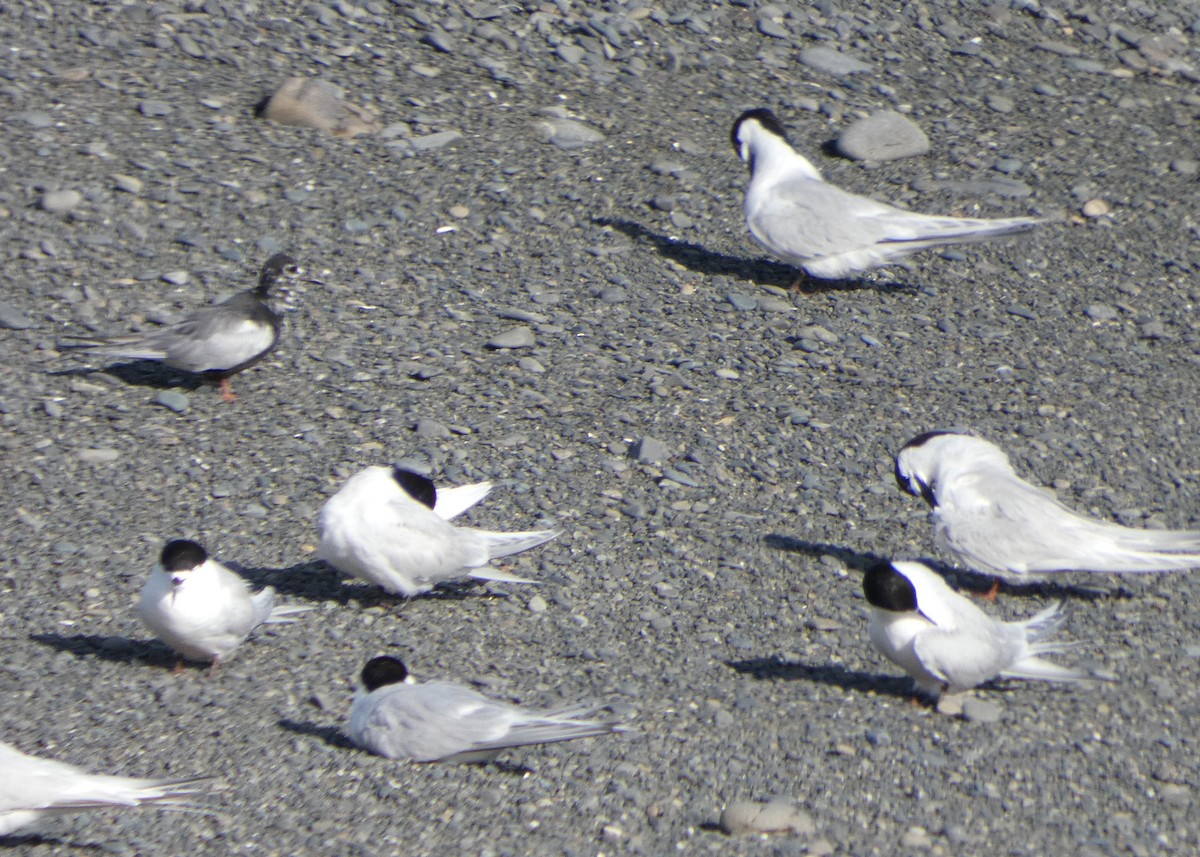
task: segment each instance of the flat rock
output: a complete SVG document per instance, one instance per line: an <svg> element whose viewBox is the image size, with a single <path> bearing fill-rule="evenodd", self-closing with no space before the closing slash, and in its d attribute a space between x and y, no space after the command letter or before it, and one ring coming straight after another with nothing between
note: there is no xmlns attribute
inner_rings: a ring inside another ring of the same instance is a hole
<svg viewBox="0 0 1200 857"><path fill-rule="evenodd" d="M576 120L562 117L549 116L540 118L532 123L533 132L545 142L565 150L577 149L603 141L605 138L604 134Z"/></svg>
<svg viewBox="0 0 1200 857"><path fill-rule="evenodd" d="M921 128L908 118L894 111L880 111L850 125L837 138L837 149L843 156L856 160L886 161L925 154L930 150L930 141Z"/></svg>
<svg viewBox="0 0 1200 857"><path fill-rule="evenodd" d="M508 349L533 347L537 344L534 332L530 327L521 326L509 329L491 338L486 344L489 349Z"/></svg>
<svg viewBox="0 0 1200 857"><path fill-rule="evenodd" d="M0 301L0 328L14 330L22 330L31 328L35 326L35 322L21 310L8 302Z"/></svg>
<svg viewBox="0 0 1200 857"><path fill-rule="evenodd" d="M815 46L800 50L799 57L801 62L813 69L834 76L843 76L868 72L873 70L873 66L847 54L842 53L832 48L823 46Z"/></svg>
<svg viewBox="0 0 1200 857"><path fill-rule="evenodd" d="M262 110L262 117L277 124L318 129L340 137L353 137L361 134L377 132L381 126L374 114L365 108L347 103L340 88L328 82L312 78L294 77L285 81L270 98Z"/></svg>
<svg viewBox="0 0 1200 857"><path fill-rule="evenodd" d="M61 189L44 193L39 202L39 206L44 210L54 214L65 215L77 208L83 201L83 196L79 191L72 189Z"/></svg>
<svg viewBox="0 0 1200 857"><path fill-rule="evenodd" d="M795 835L812 836L816 829L811 816L789 799L778 798L770 801L757 801L745 799L738 799L730 802L721 815L720 826L727 833L732 835L770 833L787 833Z"/></svg>

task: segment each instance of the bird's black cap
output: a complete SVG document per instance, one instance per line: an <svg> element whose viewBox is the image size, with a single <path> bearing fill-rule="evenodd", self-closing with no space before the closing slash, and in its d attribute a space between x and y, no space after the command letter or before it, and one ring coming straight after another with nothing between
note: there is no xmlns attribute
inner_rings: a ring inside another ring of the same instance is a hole
<svg viewBox="0 0 1200 857"><path fill-rule="evenodd" d="M258 291L265 295L279 279L291 270L298 270L298 264L292 257L285 253L277 253L268 259L261 269Z"/></svg>
<svg viewBox="0 0 1200 857"><path fill-rule="evenodd" d="M361 674L361 681L368 692L387 685L404 682L408 675L408 671L405 665L400 659L389 656L378 656L370 660L363 668Z"/></svg>
<svg viewBox="0 0 1200 857"><path fill-rule="evenodd" d="M392 470L392 477L401 488L413 499L431 509L436 505L436 489L434 483L429 478L414 472L394 466Z"/></svg>
<svg viewBox="0 0 1200 857"><path fill-rule="evenodd" d="M867 602L875 607L892 612L909 612L918 610L916 593L912 584L905 576L898 572L890 562L880 562L871 567L866 573L863 580L863 589Z"/></svg>
<svg viewBox="0 0 1200 857"><path fill-rule="evenodd" d="M169 572L189 570L199 566L207 560L207 554L204 548L196 542L185 540L174 540L167 543L162 550L160 557L160 563L165 571Z"/></svg>
<svg viewBox="0 0 1200 857"><path fill-rule="evenodd" d="M756 120L765 128L786 141L787 137L786 130L781 122L773 112L765 108L756 108L743 112L735 121L731 130L731 142L735 151L741 157L741 152L738 137L738 131L743 122L750 120Z"/></svg>

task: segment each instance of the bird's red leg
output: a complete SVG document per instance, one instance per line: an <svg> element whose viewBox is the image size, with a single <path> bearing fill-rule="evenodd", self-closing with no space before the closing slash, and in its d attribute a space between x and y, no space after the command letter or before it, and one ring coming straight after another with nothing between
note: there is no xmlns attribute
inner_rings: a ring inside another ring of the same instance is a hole
<svg viewBox="0 0 1200 857"><path fill-rule="evenodd" d="M185 663L183 658L179 658L171 674L176 676L181 675L185 672Z"/></svg>
<svg viewBox="0 0 1200 857"><path fill-rule="evenodd" d="M232 390L230 379L228 377L220 378L219 387L223 401L230 403L235 402L237 397Z"/></svg>

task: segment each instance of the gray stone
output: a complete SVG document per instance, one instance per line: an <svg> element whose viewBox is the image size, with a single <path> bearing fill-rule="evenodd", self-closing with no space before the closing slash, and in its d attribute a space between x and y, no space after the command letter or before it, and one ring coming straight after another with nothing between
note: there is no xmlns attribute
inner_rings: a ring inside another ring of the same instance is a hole
<svg viewBox="0 0 1200 857"><path fill-rule="evenodd" d="M138 109L144 116L151 117L162 117L168 115L172 112L172 106L165 101L157 99L148 99L141 102Z"/></svg>
<svg viewBox="0 0 1200 857"><path fill-rule="evenodd" d="M5 301L0 301L0 328L14 330L23 330L35 327L35 323L32 319L16 306Z"/></svg>
<svg viewBox="0 0 1200 857"><path fill-rule="evenodd" d="M571 150L602 142L605 138L604 134L576 120L562 117L548 116L536 120L532 126L535 134L545 142L565 150Z"/></svg>
<svg viewBox="0 0 1200 857"><path fill-rule="evenodd" d="M81 461L91 464L110 464L116 461L120 456L119 450L111 448L91 448L87 449L79 450L77 454Z"/></svg>
<svg viewBox="0 0 1200 857"><path fill-rule="evenodd" d="M177 391L171 390L164 390L157 393L153 399L153 403L164 407L176 413L182 413L188 410L190 405L190 401L187 395Z"/></svg>
<svg viewBox="0 0 1200 857"><path fill-rule="evenodd" d="M437 420L429 418L419 418L413 428L418 436L424 438L442 438L451 436L451 431L445 424Z"/></svg>
<svg viewBox="0 0 1200 857"><path fill-rule="evenodd" d="M1088 318L1094 321L1111 321L1116 319L1119 314L1116 308L1104 303L1097 302L1089 305L1084 312Z"/></svg>
<svg viewBox="0 0 1200 857"><path fill-rule="evenodd" d="M722 814L719 826L730 835L775 833L786 833L803 836L811 836L817 831L810 815L788 799L777 798L768 802L743 799L731 801Z"/></svg>
<svg viewBox="0 0 1200 857"><path fill-rule="evenodd" d="M740 311L748 311L753 310L758 306L758 302L754 298L736 293L726 294L726 300L736 309Z"/></svg>
<svg viewBox="0 0 1200 857"><path fill-rule="evenodd" d="M572 65L577 64L583 60L587 53L585 49L577 45L571 44L561 44L556 49L556 54L564 61Z"/></svg>
<svg viewBox="0 0 1200 857"><path fill-rule="evenodd" d="M72 189L62 189L44 193L40 200L39 204L42 209L53 214L65 215L77 208L83 201L83 196L79 191Z"/></svg>
<svg viewBox="0 0 1200 857"><path fill-rule="evenodd" d="M999 704L990 700L973 697L968 697L963 701L962 710L962 716L966 721L987 724L993 724L999 722L1002 717L1002 709Z"/></svg>
<svg viewBox="0 0 1200 857"><path fill-rule="evenodd" d="M837 77L868 72L874 70L872 66L856 58L825 46L815 46L801 50L798 57L802 63L818 71Z"/></svg>
<svg viewBox="0 0 1200 857"><path fill-rule="evenodd" d="M880 111L854 123L844 130L837 139L837 148L842 155L855 160L885 161L925 154L930 148L930 142L921 128L908 118L894 111Z"/></svg>
<svg viewBox="0 0 1200 857"><path fill-rule="evenodd" d="M630 455L641 464L649 464L660 463L666 460L669 454L667 447L664 443L650 436L643 436L630 447Z"/></svg>
<svg viewBox="0 0 1200 857"><path fill-rule="evenodd" d="M442 148L462 138L462 133L455 130L447 130L416 137L409 138L407 142L417 151L431 151Z"/></svg>
<svg viewBox="0 0 1200 857"><path fill-rule="evenodd" d="M536 338L533 330L529 327L521 326L509 329L495 336L486 342L486 346L491 349L503 349L528 348L536 346Z"/></svg>

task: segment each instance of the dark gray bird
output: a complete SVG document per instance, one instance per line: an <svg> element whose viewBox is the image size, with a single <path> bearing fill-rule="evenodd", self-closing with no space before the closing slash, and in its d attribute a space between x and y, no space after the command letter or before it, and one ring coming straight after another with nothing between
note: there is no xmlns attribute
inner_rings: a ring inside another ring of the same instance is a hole
<svg viewBox="0 0 1200 857"><path fill-rule="evenodd" d="M357 694L350 715L349 736L359 747L388 758L425 762L438 761L471 763L488 762L506 748L595 736L622 730L615 717L585 719L608 707L604 705L583 705L535 711L488 698L463 685L442 681L415 684L402 660L382 655L369 661L360 673L363 687Z"/></svg>
<svg viewBox="0 0 1200 857"><path fill-rule="evenodd" d="M746 111L734 123L731 134L734 149L750 168L751 176L744 203L746 222L754 238L774 255L820 279L841 279L920 251L944 245L979 241L1031 228L1046 221L1037 218L979 219L921 215L848 192L825 182L815 167L789 144L784 127L772 112L762 108Z"/></svg>
<svg viewBox="0 0 1200 857"><path fill-rule="evenodd" d="M280 253L271 257L263 266L257 287L239 293L218 304L196 310L180 322L157 330L142 333L71 337L75 342L64 343L60 348L81 350L100 356L132 360L156 360L172 367L218 381L223 399L230 402L236 400L229 377L259 362L276 347L282 328L282 318L274 301L279 294L286 292L298 281L319 282L306 277L302 268L288 255Z"/></svg>

